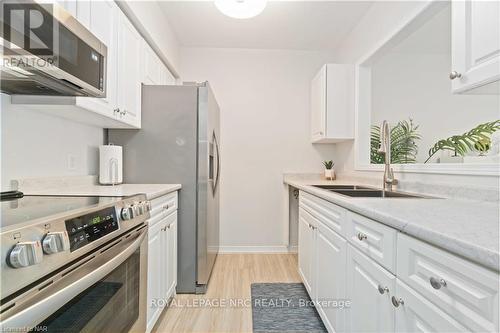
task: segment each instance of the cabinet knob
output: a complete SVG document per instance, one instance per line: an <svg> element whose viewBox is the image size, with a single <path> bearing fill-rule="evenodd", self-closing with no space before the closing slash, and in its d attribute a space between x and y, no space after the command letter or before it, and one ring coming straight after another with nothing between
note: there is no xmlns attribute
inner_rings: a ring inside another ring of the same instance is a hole
<svg viewBox="0 0 500 333"><path fill-rule="evenodd" d="M168 210L170 208L168 204L166 205L164 205L163 208L164 210Z"/></svg>
<svg viewBox="0 0 500 333"><path fill-rule="evenodd" d="M394 296L392 296L391 300L394 307L399 307L399 305L404 305L404 300L401 298L397 298Z"/></svg>
<svg viewBox="0 0 500 333"><path fill-rule="evenodd" d="M433 288L437 290L438 290L442 287L445 287L446 285L446 281L444 279L440 279L432 277L430 277L430 283Z"/></svg>
<svg viewBox="0 0 500 333"><path fill-rule="evenodd" d="M365 240L367 239L367 235L360 232L357 234L357 238L361 241Z"/></svg>
<svg viewBox="0 0 500 333"><path fill-rule="evenodd" d="M113 110L114 114L119 113L120 113L120 109L118 108L116 108Z"/></svg>
<svg viewBox="0 0 500 333"><path fill-rule="evenodd" d="M387 286L383 287L382 285L378 285L378 289L379 293L383 295L385 293L389 293L389 288Z"/></svg>
<svg viewBox="0 0 500 333"><path fill-rule="evenodd" d="M450 80L453 80L457 78L461 78L462 76L462 74L456 71L452 71L449 75Z"/></svg>

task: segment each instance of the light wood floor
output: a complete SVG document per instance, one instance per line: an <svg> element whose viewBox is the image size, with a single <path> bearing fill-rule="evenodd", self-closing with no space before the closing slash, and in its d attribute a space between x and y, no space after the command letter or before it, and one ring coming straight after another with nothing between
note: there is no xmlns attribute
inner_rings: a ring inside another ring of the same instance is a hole
<svg viewBox="0 0 500 333"><path fill-rule="evenodd" d="M250 284L261 282L301 282L297 269L297 256L293 254L227 254L219 255L213 270L207 293L203 295L180 294L175 297L173 306L165 310L152 332L173 332L177 333L190 332L229 332L233 333L240 332L252 332L252 318ZM234 306L218 307L213 304L219 300L229 303L232 299ZM237 305L238 299L242 302L246 300L246 304ZM206 301L205 305L199 304Z"/></svg>

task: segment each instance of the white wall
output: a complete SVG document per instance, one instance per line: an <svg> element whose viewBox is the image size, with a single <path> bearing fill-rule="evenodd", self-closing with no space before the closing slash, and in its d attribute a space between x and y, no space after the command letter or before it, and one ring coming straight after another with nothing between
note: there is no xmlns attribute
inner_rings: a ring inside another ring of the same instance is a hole
<svg viewBox="0 0 500 333"><path fill-rule="evenodd" d="M359 23L338 47L336 56L338 61L348 63L355 63L374 51L383 42L392 34L402 27L402 25L420 9L426 5L429 1L387 1L385 2L375 2L370 9ZM455 183L483 186L498 186L498 177L446 175L432 174L404 173L396 176L401 180L430 182L441 183ZM356 172L354 169L354 146L352 142L348 142L337 145L337 156L339 163L339 169L346 173L353 173L359 176L364 176L381 178L380 172Z"/></svg>
<svg viewBox="0 0 500 333"><path fill-rule="evenodd" d="M65 119L39 112L25 110L19 106L10 104L10 99L8 95L1 94L1 108L0 112L1 132L1 189L6 190L10 188L10 181L14 179L38 177L82 175L98 174L98 147L103 141L103 129L81 124ZM70 154L74 159L74 167L69 169L68 160Z"/></svg>
<svg viewBox="0 0 500 333"><path fill-rule="evenodd" d="M221 180L221 245L223 250L239 249L248 245L254 251L260 246L267 250L282 246L285 242L285 198L282 180L284 172L321 172L323 159L335 159L335 149L333 145L313 146L310 142L309 101L309 89L310 81L320 67L330 59L328 55L314 52L234 49L181 48L181 74L184 81L210 81L221 109L221 155L222 159Z"/></svg>

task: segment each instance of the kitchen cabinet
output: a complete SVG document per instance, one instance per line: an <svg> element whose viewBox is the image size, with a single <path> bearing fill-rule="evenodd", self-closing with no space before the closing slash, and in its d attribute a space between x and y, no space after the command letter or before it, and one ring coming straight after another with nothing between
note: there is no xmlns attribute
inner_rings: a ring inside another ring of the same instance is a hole
<svg viewBox="0 0 500 333"><path fill-rule="evenodd" d="M311 132L311 139L312 143L335 143L354 139L354 66L342 64L326 64L320 70L311 82L310 96Z"/></svg>
<svg viewBox="0 0 500 333"><path fill-rule="evenodd" d="M298 244L299 272L311 299L315 301L318 312L329 332L412 332L416 331L455 332L471 331L478 332L499 332L499 274L446 251L431 245L308 193L299 191L299 235ZM350 301L350 307L338 309L322 305L321 300L335 300L344 299Z"/></svg>
<svg viewBox="0 0 500 333"><path fill-rule="evenodd" d="M417 332L421 331L430 332L468 332L470 331L442 311L414 290L413 290L398 279L396 281L396 288L394 296L395 312L395 328L396 332Z"/></svg>
<svg viewBox="0 0 500 333"><path fill-rule="evenodd" d="M148 232L148 281L147 300L148 298L147 307L147 327L152 328L159 317L163 309L157 302L162 300L162 279L164 276L163 270L165 265L162 265L163 256L159 255L163 252L163 247L164 243L163 238L163 229L165 226L165 222L161 223L158 223L150 228Z"/></svg>
<svg viewBox="0 0 500 333"><path fill-rule="evenodd" d="M305 211L300 210L299 214L298 241L298 255L299 273L303 280L305 286L310 295L312 294L312 287L313 283L312 279L313 267L313 259L314 237L314 232L313 227L310 222L306 220Z"/></svg>
<svg viewBox="0 0 500 333"><path fill-rule="evenodd" d="M346 289L347 297L351 302L351 306L347 311L346 327L348 332L394 332L394 308L391 302L390 295L395 289L395 276L380 266L349 244L347 247L347 279Z"/></svg>
<svg viewBox="0 0 500 333"><path fill-rule="evenodd" d="M337 305L330 303L333 301L345 300L346 257L347 241L324 225L319 223L317 228L316 243L316 260L314 264L316 276L316 302L318 311L325 325L330 332L344 332L345 310Z"/></svg>
<svg viewBox="0 0 500 333"><path fill-rule="evenodd" d="M107 46L106 81L106 97L102 98L76 97L76 105L80 107L103 115L110 118L115 119L121 117L117 111L117 63L118 55L117 51L118 41L118 16L120 11L115 2L111 0L105 1L97 1L87 2L90 7L90 31Z"/></svg>
<svg viewBox="0 0 500 333"><path fill-rule="evenodd" d="M118 110L121 116L122 121L135 127L140 129L141 121L141 92L142 86L141 71L142 55L141 57L142 38L138 32L122 11L120 11L118 17L118 45L117 49L119 55L117 63L118 72L117 75L117 100Z"/></svg>
<svg viewBox="0 0 500 333"><path fill-rule="evenodd" d="M15 95L11 96L11 103L25 105L27 108L53 114L80 122L104 128L141 128L141 98L142 52L144 40L125 15L112 0L104 0L102 1L56 1L62 6L107 46L106 77L106 97L102 98L62 96L33 96Z"/></svg>
<svg viewBox="0 0 500 333"><path fill-rule="evenodd" d="M143 84L154 85L171 85L175 84L175 78L171 74L168 69L163 62L151 47L144 41L143 44L143 50L144 68L142 80Z"/></svg>
<svg viewBox="0 0 500 333"><path fill-rule="evenodd" d="M177 282L177 197L177 193L176 192L151 200L150 218L148 221L149 228L148 237L148 264L147 321L147 332L150 332L167 305L167 301L175 295Z"/></svg>
<svg viewBox="0 0 500 333"><path fill-rule="evenodd" d="M452 9L452 65L450 77L452 80L452 92L459 93L494 82L496 83L491 90L498 94L498 82L500 79L500 2L496 1L478 1L467 0L463 1L454 1L451 3Z"/></svg>

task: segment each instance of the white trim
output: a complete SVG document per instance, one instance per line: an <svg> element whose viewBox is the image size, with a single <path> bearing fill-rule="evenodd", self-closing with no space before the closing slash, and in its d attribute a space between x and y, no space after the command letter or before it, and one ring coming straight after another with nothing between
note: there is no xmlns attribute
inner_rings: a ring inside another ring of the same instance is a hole
<svg viewBox="0 0 500 333"><path fill-rule="evenodd" d="M423 5L416 10L410 15L390 34L382 39L368 54L364 56L356 63L355 72L355 140L354 168L358 171L383 171L383 165L370 165L369 146L370 141L371 107L370 84L366 84L371 81L370 76L371 74L370 61L374 59L379 52L401 38L407 32L403 31L408 28L416 28L422 20L428 18L446 5L446 2L434 1L425 1ZM420 163L418 164L392 165L395 172L412 173L443 174L468 175L495 176L500 176L500 164L483 164L445 163L441 164L437 163L432 163L426 164Z"/></svg>
<svg viewBox="0 0 500 333"><path fill-rule="evenodd" d="M287 246L282 245L280 246L219 246L219 254L242 253L290 253L290 252Z"/></svg>

